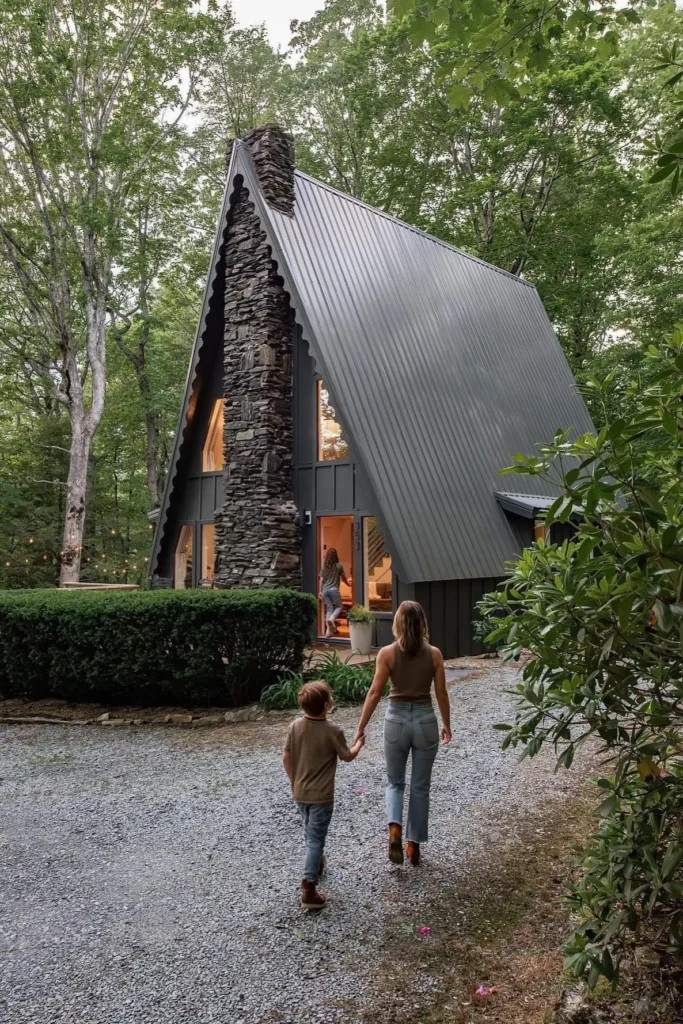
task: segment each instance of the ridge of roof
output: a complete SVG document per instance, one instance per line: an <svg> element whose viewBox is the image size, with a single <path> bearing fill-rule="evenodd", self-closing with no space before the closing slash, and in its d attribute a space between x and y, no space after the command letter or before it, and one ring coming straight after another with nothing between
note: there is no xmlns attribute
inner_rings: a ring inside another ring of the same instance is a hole
<svg viewBox="0 0 683 1024"><path fill-rule="evenodd" d="M295 168L294 175L302 178L323 189L334 194L347 201L363 208L378 216L390 221L403 228L427 239L459 255L535 291L535 285L455 246L432 234L404 221L315 178L300 170Z"/></svg>

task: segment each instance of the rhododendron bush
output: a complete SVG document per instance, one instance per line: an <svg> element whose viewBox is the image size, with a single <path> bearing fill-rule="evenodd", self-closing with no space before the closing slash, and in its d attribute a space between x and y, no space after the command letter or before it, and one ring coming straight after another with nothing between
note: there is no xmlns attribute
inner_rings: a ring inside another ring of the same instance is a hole
<svg viewBox="0 0 683 1024"><path fill-rule="evenodd" d="M547 513L546 523L575 521L575 538L557 547L540 541L522 555L499 592L486 596L481 613L503 616L491 639L504 642L505 657L517 661L524 650L515 723L497 727L505 731L504 746L520 747L522 756L534 756L547 743L556 749L559 767L570 768L578 746L592 739L602 756L603 776L596 782L602 791L597 832L582 852L581 877L571 893L577 929L567 945L568 967L594 984L601 975L616 982L622 953L630 944L646 941L668 953L683 952L683 331L647 352L654 372L631 386L639 411L631 421L610 417L610 379L589 381L585 389L594 409L601 403L605 425L596 436L559 434L533 457L517 456L511 471L556 482L561 493Z"/></svg>

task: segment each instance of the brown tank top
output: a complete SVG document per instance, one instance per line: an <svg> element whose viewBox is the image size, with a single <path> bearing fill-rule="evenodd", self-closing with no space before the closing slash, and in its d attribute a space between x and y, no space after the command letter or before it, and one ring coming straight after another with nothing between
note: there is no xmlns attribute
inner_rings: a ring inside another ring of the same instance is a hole
<svg viewBox="0 0 683 1024"><path fill-rule="evenodd" d="M397 643L393 643L394 662L390 677L390 699L395 701L421 703L431 703L431 686L434 676L433 654L431 647L427 644L415 655L410 657L401 650Z"/></svg>

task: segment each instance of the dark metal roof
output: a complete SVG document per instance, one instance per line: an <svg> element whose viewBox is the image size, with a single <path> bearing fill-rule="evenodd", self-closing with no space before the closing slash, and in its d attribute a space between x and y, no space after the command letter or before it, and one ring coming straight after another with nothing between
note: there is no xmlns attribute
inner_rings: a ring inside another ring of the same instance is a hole
<svg viewBox="0 0 683 1024"><path fill-rule="evenodd" d="M530 453L559 429L592 430L592 422L534 287L297 171L295 216L274 212L263 199L250 157L243 146L236 145L226 195L240 174L255 204L306 341L334 401L352 451L362 471L406 582L501 576L506 561L519 551L519 536L496 500L498 473L519 452ZM506 478L520 494L546 489L535 480L515 475Z"/></svg>
<svg viewBox="0 0 683 1024"><path fill-rule="evenodd" d="M540 511L546 511L555 501L555 497L543 497L536 495L532 496L505 492L495 492L498 503L504 510L528 519L535 519Z"/></svg>

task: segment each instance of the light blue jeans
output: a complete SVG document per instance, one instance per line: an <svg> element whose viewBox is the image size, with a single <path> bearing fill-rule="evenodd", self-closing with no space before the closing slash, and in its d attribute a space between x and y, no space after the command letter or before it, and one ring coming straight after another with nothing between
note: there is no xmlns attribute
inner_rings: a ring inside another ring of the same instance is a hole
<svg viewBox="0 0 683 1024"><path fill-rule="evenodd" d="M313 884L317 884L327 834L333 811L333 802L322 804L316 804L298 803L298 807L303 819L306 849L304 868L302 877Z"/></svg>
<svg viewBox="0 0 683 1024"><path fill-rule="evenodd" d="M326 622L332 622L338 618L343 609L343 604L339 588L337 587L331 587L322 589L322 595L326 610Z"/></svg>
<svg viewBox="0 0 683 1024"><path fill-rule="evenodd" d="M431 775L439 744L439 728L432 705L395 701L390 700L386 713L384 727L384 744L387 774L386 805L388 823L402 824L407 761L412 752L412 763L406 835L407 840L417 843L427 842Z"/></svg>

